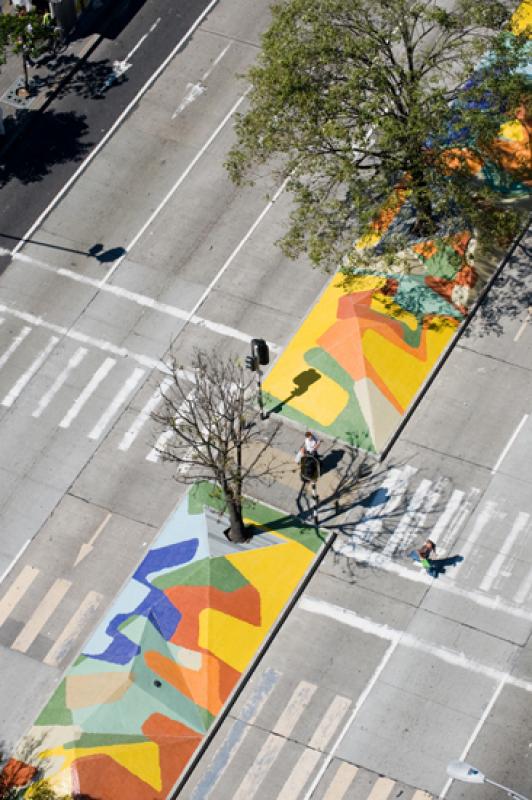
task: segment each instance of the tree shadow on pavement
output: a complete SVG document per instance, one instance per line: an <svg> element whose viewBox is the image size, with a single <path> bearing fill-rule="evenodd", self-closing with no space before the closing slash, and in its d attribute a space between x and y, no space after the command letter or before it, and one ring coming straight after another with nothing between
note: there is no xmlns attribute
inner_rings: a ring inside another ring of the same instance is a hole
<svg viewBox="0 0 532 800"><path fill-rule="evenodd" d="M25 184L40 182L51 172L53 167L59 164L81 162L93 145L90 141L82 141L89 131L85 116L72 112L55 112L51 109L44 112L27 111L27 115L38 115L32 128L31 135L17 142L7 155L4 163L0 165L0 188L15 179ZM32 122L25 117L24 124Z"/></svg>
<svg viewBox="0 0 532 800"><path fill-rule="evenodd" d="M48 59L45 64L46 70L41 72L38 68L32 78L40 91L61 98L65 96L74 94L85 99L102 99L110 86L115 86L126 81L128 76L124 73L117 74L115 67L108 59L96 60L81 60L75 55L67 53Z"/></svg>

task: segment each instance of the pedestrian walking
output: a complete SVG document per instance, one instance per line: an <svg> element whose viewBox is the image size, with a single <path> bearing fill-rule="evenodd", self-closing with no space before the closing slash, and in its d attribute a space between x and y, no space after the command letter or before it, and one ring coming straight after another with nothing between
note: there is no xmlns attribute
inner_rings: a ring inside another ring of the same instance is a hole
<svg viewBox="0 0 532 800"><path fill-rule="evenodd" d="M296 463L300 462L302 457L306 455L311 455L317 458L319 458L318 448L320 444L319 439L312 432L308 431L305 434L304 442L302 446L298 451L296 455Z"/></svg>
<svg viewBox="0 0 532 800"><path fill-rule="evenodd" d="M410 558L420 563L430 573L432 568L431 557L436 551L435 543L431 539L427 539L421 547L409 553Z"/></svg>

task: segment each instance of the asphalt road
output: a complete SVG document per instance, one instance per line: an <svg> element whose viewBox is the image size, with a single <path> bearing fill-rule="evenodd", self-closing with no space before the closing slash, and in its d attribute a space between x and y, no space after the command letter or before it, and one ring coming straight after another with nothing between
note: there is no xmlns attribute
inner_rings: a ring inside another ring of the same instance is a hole
<svg viewBox="0 0 532 800"><path fill-rule="evenodd" d="M231 186L222 163L233 139L233 114L245 107L245 87L237 76L255 60L268 3L222 0L107 140L67 190L53 201L53 189L33 211L28 198L30 242L19 248L0 279L0 734L9 744L25 732L64 670L145 551L185 488L175 483L170 467L157 461L153 448L157 434L148 417L165 376L162 360L171 345L185 367L195 346L222 348L226 352L247 353L250 337L264 336L278 353L300 323L328 279L302 261L290 263L276 249L290 201L271 180L240 189ZM207 797L200 783L213 787L216 798L324 797L334 779L356 800L421 799L424 791L454 799L471 795L459 786L446 787L445 760L467 754L495 778L530 792L531 626L532 621L529 459L532 331L526 316L532 289L526 254L521 250L493 294L495 305L489 305L454 352L386 460L362 488L366 492L342 535L233 712L250 734L229 759L225 739L216 741L182 796ZM410 538L430 529L443 555L464 555L464 563L433 583L410 560L397 557ZM132 88L126 81L89 106L108 116L100 131L102 138L121 112L110 102ZM120 52L105 57L123 59L158 17L133 18L140 27ZM57 164L39 186L57 178L56 192L72 173L73 164ZM294 493L278 485L268 500L283 509ZM161 22L139 47L139 69ZM293 448L299 433L286 429L286 450ZM160 7L146 2L138 14Z"/></svg>
<svg viewBox="0 0 532 800"><path fill-rule="evenodd" d="M89 30L101 34L101 41L60 94L44 112L28 112L36 117L29 128L7 155L0 169L0 184L2 191L2 217L0 233L0 246L10 250L22 238L61 188L65 185L83 161L112 129L116 122L134 99L140 89L171 53L209 4L209 0L188 0L184 3L170 3L160 0L121 0L92 20ZM61 75L71 61L65 57L66 64L61 67ZM112 70L115 62L121 62L117 72Z"/></svg>

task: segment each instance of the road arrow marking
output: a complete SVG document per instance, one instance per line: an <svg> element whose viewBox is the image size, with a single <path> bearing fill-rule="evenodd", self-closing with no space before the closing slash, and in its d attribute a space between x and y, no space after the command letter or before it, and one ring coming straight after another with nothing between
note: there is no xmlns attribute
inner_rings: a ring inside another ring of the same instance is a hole
<svg viewBox="0 0 532 800"><path fill-rule="evenodd" d="M113 513L109 512L100 524L88 542L81 545L81 547L77 557L74 563L75 568L84 558L90 554L93 549L96 540L102 532L108 523Z"/></svg>

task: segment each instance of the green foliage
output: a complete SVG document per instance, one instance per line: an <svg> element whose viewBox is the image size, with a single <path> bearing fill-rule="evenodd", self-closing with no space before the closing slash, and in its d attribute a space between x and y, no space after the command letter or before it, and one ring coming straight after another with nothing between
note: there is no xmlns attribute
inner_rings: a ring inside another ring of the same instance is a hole
<svg viewBox="0 0 532 800"><path fill-rule="evenodd" d="M497 0L456 0L449 9L434 0L289 0L273 6L273 22L264 36L259 60L246 76L251 85L249 110L236 121L237 142L225 163L235 183L253 179L260 168L274 164L279 177L287 177L295 201L288 232L280 242L286 254L295 257L304 250L315 264L335 268L359 234L365 231L394 185L408 188L417 233L432 233L440 219L458 219L465 228L475 227L483 217L477 208L496 207L495 190L473 179L463 147L470 158L499 160L492 143L508 111L519 107L530 94L524 75L518 71L527 61L527 38L508 34L509 8ZM463 150L455 153L453 168L449 169L447 154L451 135ZM476 82L462 86L489 51L489 64L476 72Z"/></svg>
<svg viewBox="0 0 532 800"><path fill-rule="evenodd" d="M23 51L32 58L37 58L49 50L54 39L59 35L57 30L51 22L40 13L35 11L25 14L0 14L0 63L5 63L6 50L12 50L16 55Z"/></svg>

